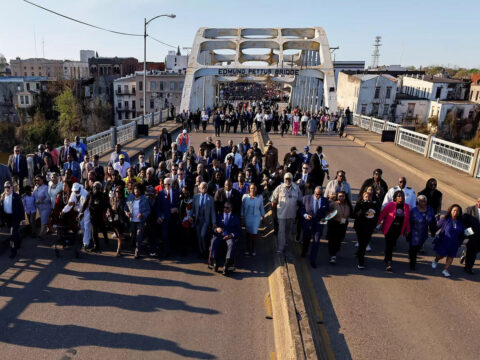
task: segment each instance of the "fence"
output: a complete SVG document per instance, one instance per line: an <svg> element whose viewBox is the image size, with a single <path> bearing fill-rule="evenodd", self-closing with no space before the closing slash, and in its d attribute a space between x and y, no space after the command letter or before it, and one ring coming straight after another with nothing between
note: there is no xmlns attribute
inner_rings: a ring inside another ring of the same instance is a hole
<svg viewBox="0 0 480 360"><path fill-rule="evenodd" d="M166 109L161 111L149 114L144 117L142 116L132 119L127 123L88 137L84 140L89 150L90 155L93 156L97 154L101 154L113 150L116 143L123 144L137 137L137 124L144 124L150 127L158 125L168 119L168 109Z"/></svg>
<svg viewBox="0 0 480 360"><path fill-rule="evenodd" d="M436 160L464 172L468 173L476 178L480 178L480 162L479 149L473 149L454 143L439 139L433 136L420 133L403 128L402 125L375 118L357 114L353 114L353 125L360 127L369 131L381 134L385 130L396 131L395 144L416 152L423 155L428 158Z"/></svg>

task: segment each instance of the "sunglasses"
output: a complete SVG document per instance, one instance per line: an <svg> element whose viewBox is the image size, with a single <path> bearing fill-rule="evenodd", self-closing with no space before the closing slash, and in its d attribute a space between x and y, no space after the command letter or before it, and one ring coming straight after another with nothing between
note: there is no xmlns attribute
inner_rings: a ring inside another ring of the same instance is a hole
<svg viewBox="0 0 480 360"><path fill-rule="evenodd" d="M228 207L224 207L224 210L230 210L232 208Z"/></svg>
<svg viewBox="0 0 480 360"><path fill-rule="evenodd" d="M10 187L12 186L6 186L3 188L8 189L12 188Z"/></svg>

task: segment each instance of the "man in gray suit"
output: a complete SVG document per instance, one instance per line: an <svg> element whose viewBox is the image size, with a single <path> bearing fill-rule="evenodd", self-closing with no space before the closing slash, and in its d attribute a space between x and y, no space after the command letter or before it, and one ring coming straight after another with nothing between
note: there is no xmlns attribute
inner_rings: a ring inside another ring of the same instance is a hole
<svg viewBox="0 0 480 360"><path fill-rule="evenodd" d="M8 181L12 182L12 179L11 174L9 169L6 165L2 164L0 164L0 194L4 192L4 184L7 180Z"/></svg>
<svg viewBox="0 0 480 360"><path fill-rule="evenodd" d="M193 218L197 234L198 243L201 256L205 258L208 256L208 250L210 241L207 238L207 233L209 226L215 224L216 219L215 216L214 202L212 197L207 192L208 186L206 182L202 182L199 187L199 193L194 196L193 201Z"/></svg>

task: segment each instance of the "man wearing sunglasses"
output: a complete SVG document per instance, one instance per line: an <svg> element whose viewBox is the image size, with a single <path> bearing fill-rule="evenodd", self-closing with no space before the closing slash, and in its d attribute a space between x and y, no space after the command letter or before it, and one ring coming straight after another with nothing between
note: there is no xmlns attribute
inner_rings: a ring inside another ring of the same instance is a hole
<svg viewBox="0 0 480 360"><path fill-rule="evenodd" d="M416 207L416 195L414 189L410 187L406 186L407 182L406 178L402 176L398 181L398 186L389 189L383 201L382 205L382 209L390 202L394 201L393 196L396 192L400 190L404 192L405 198L405 202L410 206L410 210Z"/></svg>
<svg viewBox="0 0 480 360"><path fill-rule="evenodd" d="M19 195L13 191L13 185L11 181L7 181L3 184L4 190L0 197L0 222L2 226L6 225L9 229L11 237L10 238L10 254L9 258L14 259L17 254L17 250L21 241L19 228L22 221L25 220L25 213L22 201L20 195Z"/></svg>

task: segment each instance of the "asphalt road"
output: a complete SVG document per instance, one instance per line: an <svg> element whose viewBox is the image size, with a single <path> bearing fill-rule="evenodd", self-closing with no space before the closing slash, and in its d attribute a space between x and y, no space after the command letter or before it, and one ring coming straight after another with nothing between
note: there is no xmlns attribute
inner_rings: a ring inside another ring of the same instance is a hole
<svg viewBox="0 0 480 360"><path fill-rule="evenodd" d="M57 260L51 247L52 240L25 239L16 262L8 259L6 252L0 256L0 359L159 359L268 359L274 350L272 321L265 319L264 297L268 290L268 278L271 262L263 244L259 244L256 257L249 259L240 254L237 259L237 272L228 278L214 273L193 253L187 258L175 257L161 261L150 259L134 260L132 254L119 259L114 256L115 245L111 242L107 250L100 254L87 254L77 261L68 253L63 253ZM205 134L194 134L192 143L197 146L205 139ZM238 253L243 254L243 242Z"/></svg>
<svg viewBox="0 0 480 360"><path fill-rule="evenodd" d="M441 274L443 263L434 271L430 265L434 253L431 244L426 245L427 255L421 256L415 272L408 270L407 244L404 239L400 238L394 256L393 273L385 273L383 259L384 237L377 233L372 242L373 251L366 255L366 270L358 271L354 245L355 237L350 224L347 240L343 244L335 265L329 265L326 241L322 243L316 269L311 269L311 275L322 311L333 351L338 359L473 359L479 359L480 345L475 336L480 330L480 311L477 305L480 294L480 275L470 276L464 272L457 257L451 269L452 278L446 279ZM399 175L407 176L407 185L420 192L426 184L413 173L405 171L350 140L333 136L321 135L315 140L311 150L318 145L322 145L333 176L338 169L344 170L355 195L365 179L372 176L373 169L382 168L385 179L390 187L397 183ZM293 144L302 152L307 138L301 137L270 135L275 145L283 156ZM455 199L440 187L443 192L443 209L456 202L463 206L469 205Z"/></svg>

